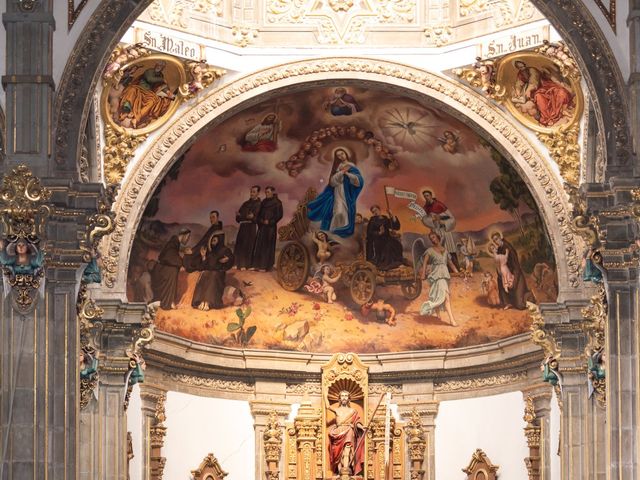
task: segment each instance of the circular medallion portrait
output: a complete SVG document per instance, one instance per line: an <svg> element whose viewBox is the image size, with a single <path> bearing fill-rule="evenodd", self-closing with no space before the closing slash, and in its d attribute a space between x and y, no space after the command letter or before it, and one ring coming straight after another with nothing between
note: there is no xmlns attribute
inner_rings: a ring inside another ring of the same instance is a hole
<svg viewBox="0 0 640 480"><path fill-rule="evenodd" d="M186 82L186 74L183 66L178 60L166 55L151 55L131 62L122 66L110 82L106 85L102 95L102 107L104 116L112 127L119 131L135 135L146 134L160 127L174 112L179 104L179 87Z"/></svg>
<svg viewBox="0 0 640 480"><path fill-rule="evenodd" d="M523 54L519 53L505 57L501 62L497 75L497 83L506 89L505 104L511 113L529 128L539 132L548 133L566 128L578 122L583 110L583 99L578 78L568 78L562 74L561 69L549 58L539 54L531 53Z"/></svg>

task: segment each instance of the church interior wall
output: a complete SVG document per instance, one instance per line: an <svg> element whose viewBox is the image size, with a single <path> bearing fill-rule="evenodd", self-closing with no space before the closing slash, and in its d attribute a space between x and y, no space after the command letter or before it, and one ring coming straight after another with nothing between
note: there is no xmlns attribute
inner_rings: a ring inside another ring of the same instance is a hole
<svg viewBox="0 0 640 480"><path fill-rule="evenodd" d="M229 473L225 480L245 480L256 478L254 458L256 454L255 443L254 422L248 401L206 397L176 392L168 392L165 407L167 418L165 424L167 431L162 453L166 459L164 478L175 480L188 480L192 478L190 474L209 453L213 453L220 463L223 470ZM140 410L139 395L133 395L127 417L128 430L132 432L134 456L130 464L130 480L144 480L142 441L142 415Z"/></svg>
<svg viewBox="0 0 640 480"><path fill-rule="evenodd" d="M522 459L528 455L528 450L523 432L525 423L522 417L524 402L521 392L512 392L504 394L441 402L435 424L435 463L437 479L465 480L466 476L462 471L466 462L477 448L483 449L493 464L499 466L499 478L514 480L527 480L527 474L525 465Z"/></svg>

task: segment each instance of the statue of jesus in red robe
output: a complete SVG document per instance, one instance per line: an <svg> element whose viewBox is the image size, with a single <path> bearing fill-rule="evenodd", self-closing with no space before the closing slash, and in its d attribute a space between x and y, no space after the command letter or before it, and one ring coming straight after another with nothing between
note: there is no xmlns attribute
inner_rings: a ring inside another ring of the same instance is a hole
<svg viewBox="0 0 640 480"><path fill-rule="evenodd" d="M364 468L364 440L365 430L357 410L350 406L350 395L348 391L341 391L339 395L339 405L334 408L330 406L327 399L327 409L335 413L335 419L331 421L328 428L329 450L329 458L332 472L341 475L362 475Z"/></svg>

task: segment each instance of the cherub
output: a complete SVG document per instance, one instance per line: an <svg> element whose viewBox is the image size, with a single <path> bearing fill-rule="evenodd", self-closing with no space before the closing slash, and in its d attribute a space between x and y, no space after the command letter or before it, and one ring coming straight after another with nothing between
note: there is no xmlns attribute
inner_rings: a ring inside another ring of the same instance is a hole
<svg viewBox="0 0 640 480"><path fill-rule="evenodd" d="M458 153L458 148L459 136L454 133L453 131L449 130L445 130L442 137L439 137L438 140L441 144L443 150L448 153L453 154Z"/></svg>
<svg viewBox="0 0 640 480"><path fill-rule="evenodd" d="M335 268L328 264L323 264L318 273L322 281L322 292L325 294L327 303L329 304L333 304L337 298L335 292L334 285L340 278L343 272L339 271L334 275L332 277L332 273L335 273Z"/></svg>
<svg viewBox="0 0 640 480"><path fill-rule="evenodd" d="M332 255L331 247L336 245L339 243L329 239L327 235L324 231L317 231L312 238L317 247L317 251L316 256L317 260L322 263L327 261Z"/></svg>

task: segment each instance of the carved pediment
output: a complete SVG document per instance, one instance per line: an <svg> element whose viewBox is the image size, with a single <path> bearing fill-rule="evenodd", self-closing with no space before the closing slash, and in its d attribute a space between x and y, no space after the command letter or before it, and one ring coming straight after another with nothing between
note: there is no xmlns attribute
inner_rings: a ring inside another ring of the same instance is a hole
<svg viewBox="0 0 640 480"><path fill-rule="evenodd" d="M223 480L228 474L227 472L223 471L216 457L210 452L203 460L197 469L190 472L193 476L194 480Z"/></svg>
<svg viewBox="0 0 640 480"><path fill-rule="evenodd" d="M497 471L500 466L493 465L485 453L481 449L477 449L473 454L469 464L466 468L462 469L465 474L467 474L467 480L497 480Z"/></svg>

